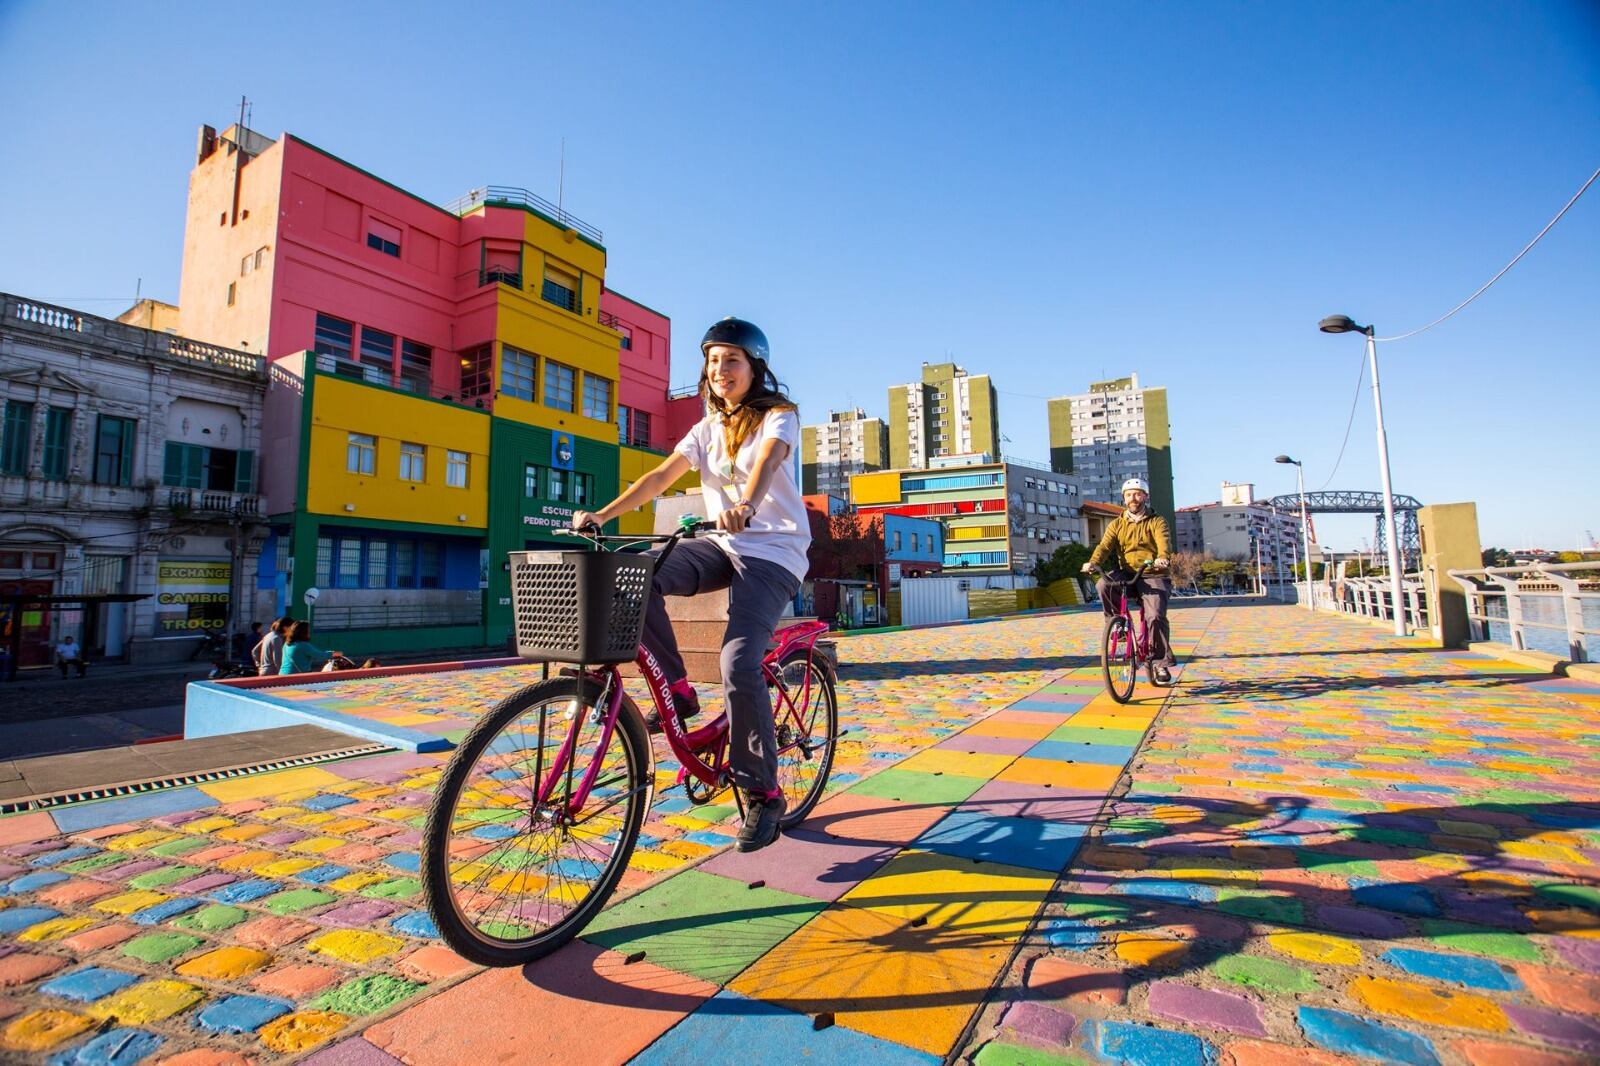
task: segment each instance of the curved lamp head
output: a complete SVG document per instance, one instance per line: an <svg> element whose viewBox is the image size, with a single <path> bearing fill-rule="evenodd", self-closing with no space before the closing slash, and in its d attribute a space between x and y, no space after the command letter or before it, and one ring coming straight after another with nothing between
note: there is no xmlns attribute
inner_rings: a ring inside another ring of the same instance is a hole
<svg viewBox="0 0 1600 1066"><path fill-rule="evenodd" d="M1358 325L1346 315L1334 315L1323 318L1319 324L1319 329L1323 332L1333 334L1349 332L1358 332L1365 333L1371 328Z"/></svg>
<svg viewBox="0 0 1600 1066"><path fill-rule="evenodd" d="M1280 455L1275 458L1274 462L1282 464L1292 464L1299 465L1297 460L1294 459L1287 455Z"/></svg>

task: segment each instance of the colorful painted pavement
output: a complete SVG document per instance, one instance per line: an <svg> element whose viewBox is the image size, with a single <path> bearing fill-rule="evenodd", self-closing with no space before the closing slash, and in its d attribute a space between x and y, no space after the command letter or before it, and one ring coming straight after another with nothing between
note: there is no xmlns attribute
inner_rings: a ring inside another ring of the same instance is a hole
<svg viewBox="0 0 1600 1066"><path fill-rule="evenodd" d="M1487 1066L1600 1063L1600 690L1478 656L1432 651L1350 621L1281 607L1219 610L1202 637L1178 691L1133 764L1131 789L1116 802L1009 974L1006 1001L990 1007L971 1046L979 1063L1090 1061L1185 1064L1379 1061Z"/></svg>
<svg viewBox="0 0 1600 1066"><path fill-rule="evenodd" d="M0 1050L12 1059L88 1063L261 1061L299 1055L379 1024L399 1025L449 985L477 972L440 945L420 904L417 849L420 828L444 755L396 753L0 818ZM839 749L830 817L854 814L854 832L888 834L880 843L823 846L819 853L882 852L892 837L914 838L959 798L947 783L967 780L955 770L910 768L912 758L950 758L927 750L1086 659L1088 629L1062 615L927 632L864 636L849 641L841 695L846 738ZM654 810L622 891L639 894L609 911L593 933L596 945L623 935L628 918L679 898L699 907L717 894L688 890L698 883L735 885L746 904L764 895L713 870L727 855L641 895L639 891L730 843L732 806L692 807L680 793L666 792ZM514 668L311 685L289 695L456 738L478 711L529 680L530 670ZM861 814L896 803L862 790L934 782L945 787L916 832L892 818L880 825ZM614 954L577 945L550 962L558 969L588 950L591 982ZM647 970L669 975L656 948L650 966L631 971L615 988L628 990ZM1030 874L1033 905L1053 875ZM657 767L664 787L677 771L663 755ZM766 890L809 902L817 893ZM991 981L1005 960L990 950ZM763 937L799 922L763 925ZM505 974L482 974L475 980L504 981Z"/></svg>

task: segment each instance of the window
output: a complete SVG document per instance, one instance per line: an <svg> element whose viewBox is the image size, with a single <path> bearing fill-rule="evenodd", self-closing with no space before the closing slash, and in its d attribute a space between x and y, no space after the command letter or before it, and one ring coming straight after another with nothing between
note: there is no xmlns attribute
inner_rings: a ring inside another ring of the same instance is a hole
<svg viewBox="0 0 1600 1066"><path fill-rule="evenodd" d="M501 363L502 370L501 390L504 394L528 401L533 401L536 383L537 357L533 355L503 344Z"/></svg>
<svg viewBox="0 0 1600 1066"><path fill-rule="evenodd" d="M920 535L914 531L911 535L911 550L917 553L920 549Z"/></svg>
<svg viewBox="0 0 1600 1066"><path fill-rule="evenodd" d="M73 409L53 406L48 409L46 433L43 456L43 473L46 480L63 481L67 478L70 455L70 443L73 415Z"/></svg>
<svg viewBox="0 0 1600 1066"><path fill-rule="evenodd" d="M363 475L373 475L375 471L375 439L372 435L349 433L347 440L347 472Z"/></svg>
<svg viewBox="0 0 1600 1066"><path fill-rule="evenodd" d="M621 333L620 350L632 350L633 346L632 328L619 324L615 327Z"/></svg>
<svg viewBox="0 0 1600 1066"><path fill-rule="evenodd" d="M362 566L362 541L355 537L339 537L337 543L337 588L361 588Z"/></svg>
<svg viewBox="0 0 1600 1066"><path fill-rule="evenodd" d="M98 424L96 438L95 482L101 484L125 486L131 485L135 420L101 414Z"/></svg>
<svg viewBox="0 0 1600 1066"><path fill-rule="evenodd" d="M550 468L545 471L548 490L547 498L553 500L560 501L565 499L565 472L556 468Z"/></svg>
<svg viewBox="0 0 1600 1066"><path fill-rule="evenodd" d="M382 539L373 539L368 542L366 554L366 571L364 588L388 588L389 541Z"/></svg>
<svg viewBox="0 0 1600 1066"><path fill-rule="evenodd" d="M318 537L315 573L315 583L321 586L331 585L332 579L333 541L331 537L323 535Z"/></svg>
<svg viewBox="0 0 1600 1066"><path fill-rule="evenodd" d="M545 365L544 404L555 409L570 412L575 411L574 398L574 391L576 371L572 368L547 359Z"/></svg>
<svg viewBox="0 0 1600 1066"><path fill-rule="evenodd" d="M34 403L8 400L5 405L3 438L0 442L0 472L14 476L25 476L28 471L31 447L31 430L34 408Z"/></svg>
<svg viewBox="0 0 1600 1066"><path fill-rule="evenodd" d="M611 383L608 379L585 372L583 391L584 416L605 422L610 419Z"/></svg>
<svg viewBox="0 0 1600 1066"><path fill-rule="evenodd" d="M529 498L536 498L540 496L539 485L541 468L533 464L525 464L524 475L524 497Z"/></svg>
<svg viewBox="0 0 1600 1066"><path fill-rule="evenodd" d="M651 416L649 412L634 411L632 421L630 443L638 447L651 447Z"/></svg>
<svg viewBox="0 0 1600 1066"><path fill-rule="evenodd" d="M396 339L394 335L363 326L361 330L360 349L360 361L364 380L372 384L391 385L394 377Z"/></svg>
<svg viewBox="0 0 1600 1066"><path fill-rule="evenodd" d="M421 482L425 481L425 467L426 449L424 445L416 443L402 442L400 448L400 458L399 475L402 480Z"/></svg>
<svg viewBox="0 0 1600 1066"><path fill-rule="evenodd" d="M399 387L405 391L425 395L431 392L433 351L431 347L411 340L402 339L400 350L400 370Z"/></svg>
<svg viewBox="0 0 1600 1066"><path fill-rule="evenodd" d="M249 480L248 467L254 453L219 449L168 441L165 446L162 483L167 486L193 488L226 492L251 491L240 487L240 476L243 471L245 481ZM245 470L241 471L241 459L245 465Z"/></svg>
<svg viewBox="0 0 1600 1066"><path fill-rule="evenodd" d="M446 482L449 487L467 488L468 483L469 458L468 453L454 450L447 450L447 475Z"/></svg>
<svg viewBox="0 0 1600 1066"><path fill-rule="evenodd" d="M234 306L236 293L236 282L230 282L227 289L226 302L227 306Z"/></svg>
<svg viewBox="0 0 1600 1066"><path fill-rule="evenodd" d="M544 272L541 296L545 301L572 312L581 313L578 297L580 283L577 276L551 266L547 265Z"/></svg>
<svg viewBox="0 0 1600 1066"><path fill-rule="evenodd" d="M317 369L342 375L359 378L363 376L361 368L353 359L353 347L354 327L352 323L326 315L317 314L313 350L318 356Z"/></svg>
<svg viewBox="0 0 1600 1066"><path fill-rule="evenodd" d="M902 546L902 531L896 530L894 534L894 549L897 551L901 550Z"/></svg>
<svg viewBox="0 0 1600 1066"><path fill-rule="evenodd" d="M401 230L397 227L374 218L368 220L368 225L366 242L368 247L398 258L400 254Z"/></svg>
<svg viewBox="0 0 1600 1066"><path fill-rule="evenodd" d="M394 543L393 564L395 587L402 588L416 588L416 543L411 540L398 540Z"/></svg>
<svg viewBox="0 0 1600 1066"><path fill-rule="evenodd" d="M264 264L268 249L265 245L255 251L253 259L253 265L255 269L260 269Z"/></svg>
<svg viewBox="0 0 1600 1066"><path fill-rule="evenodd" d="M240 276L245 276L252 272L254 265L254 255L246 255L241 260Z"/></svg>
<svg viewBox="0 0 1600 1066"><path fill-rule="evenodd" d="M485 344L463 353L460 359L461 375L460 393L463 401L484 396L492 390L492 345Z"/></svg>
<svg viewBox="0 0 1600 1066"><path fill-rule="evenodd" d="M513 247L491 248L486 242L482 249L480 285L503 283L517 289L522 288L522 248L520 244Z"/></svg>
<svg viewBox="0 0 1600 1066"><path fill-rule="evenodd" d="M421 541L419 547L419 588L439 588L442 576L442 559L443 553L441 543L434 541Z"/></svg>
<svg viewBox="0 0 1600 1066"><path fill-rule="evenodd" d="M570 502L582 507L590 505L593 501L593 476L585 473L573 473L569 475L571 486Z"/></svg>

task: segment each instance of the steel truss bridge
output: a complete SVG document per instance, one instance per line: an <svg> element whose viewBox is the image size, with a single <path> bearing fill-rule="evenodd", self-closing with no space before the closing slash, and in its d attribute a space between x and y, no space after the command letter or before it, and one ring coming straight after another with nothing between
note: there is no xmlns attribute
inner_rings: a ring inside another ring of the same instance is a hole
<svg viewBox="0 0 1600 1066"><path fill-rule="evenodd" d="M1382 492L1334 490L1304 493L1306 509L1309 514L1375 514L1375 552L1381 556L1386 552L1386 534L1383 516L1384 503ZM1423 506L1417 498L1395 493L1393 497L1397 523L1402 570L1409 570L1418 565L1420 558L1420 540L1416 513ZM1293 513L1299 513L1302 497L1299 492L1272 497L1267 503L1273 508Z"/></svg>

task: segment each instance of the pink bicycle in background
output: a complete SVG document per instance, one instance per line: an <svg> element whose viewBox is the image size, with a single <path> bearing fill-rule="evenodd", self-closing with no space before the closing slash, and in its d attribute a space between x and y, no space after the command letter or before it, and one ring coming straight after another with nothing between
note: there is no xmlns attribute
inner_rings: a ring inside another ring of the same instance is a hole
<svg viewBox="0 0 1600 1066"><path fill-rule="evenodd" d="M610 537L587 532L587 551L510 553L518 652L526 659L577 665L509 696L489 711L463 739L443 773L423 830L422 870L428 909L444 941L460 955L483 966L514 966L547 955L571 939L603 909L629 863L655 790L653 756L643 716L624 688L619 663L635 662L657 708L667 744L682 767L677 780L693 804L706 804L730 787L726 714L691 732L679 721L662 667L640 640L656 557L616 550L632 544L661 543L663 560L679 540L711 526L691 519L668 537ZM799 825L815 806L827 783L839 731L833 668L813 647L827 625L813 620L780 629L762 665L772 697L777 740L779 784L789 802L782 829Z"/></svg>

